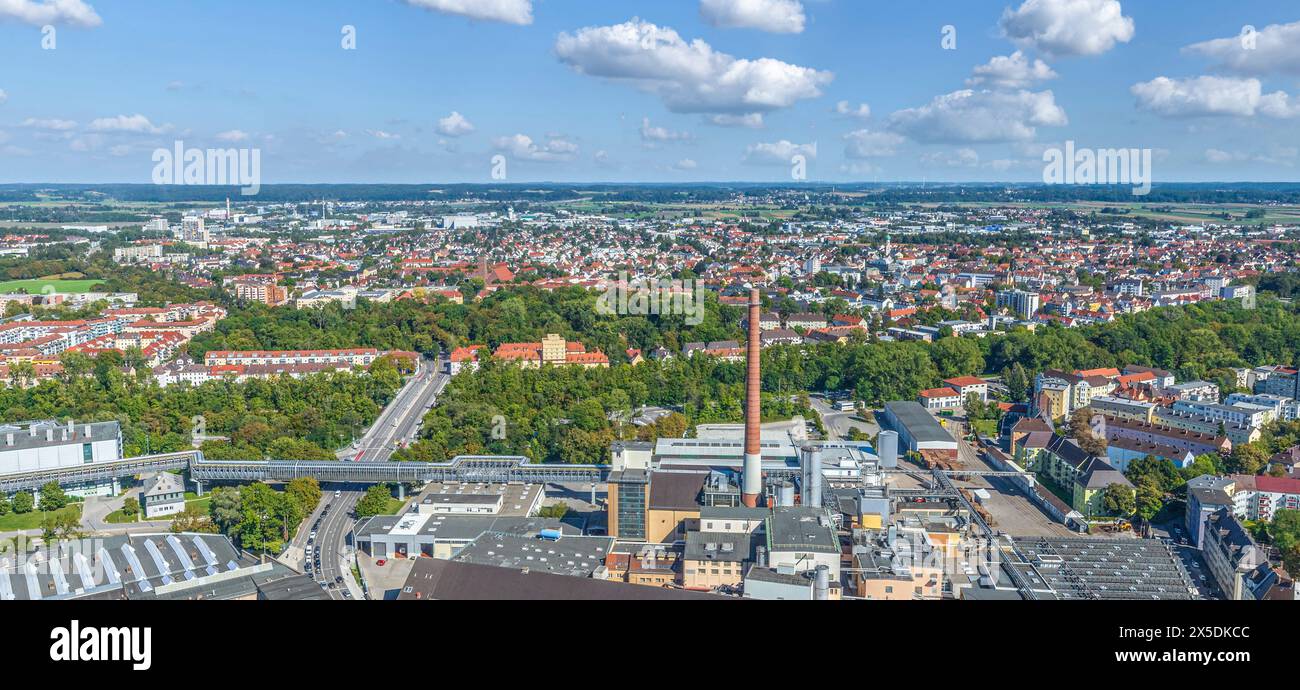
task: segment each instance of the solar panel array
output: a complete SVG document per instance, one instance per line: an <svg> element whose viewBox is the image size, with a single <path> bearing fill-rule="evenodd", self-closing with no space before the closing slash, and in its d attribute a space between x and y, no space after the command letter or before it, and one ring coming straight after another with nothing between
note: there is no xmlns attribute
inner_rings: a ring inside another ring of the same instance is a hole
<svg viewBox="0 0 1300 690"><path fill-rule="evenodd" d="M1192 584L1180 561L1164 544L1149 540L1121 539L1041 538L1016 538L1016 545L1026 555L1062 599L1193 599Z"/></svg>

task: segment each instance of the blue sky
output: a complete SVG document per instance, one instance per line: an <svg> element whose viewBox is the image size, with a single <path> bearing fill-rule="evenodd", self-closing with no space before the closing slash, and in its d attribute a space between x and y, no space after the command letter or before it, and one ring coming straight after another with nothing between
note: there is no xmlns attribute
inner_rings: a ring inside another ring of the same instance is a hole
<svg viewBox="0 0 1300 690"><path fill-rule="evenodd" d="M66 0L56 7L41 0L11 0L0 9L0 182L148 182L158 147L254 147L261 150L263 182L490 182L493 156L506 156L509 181L790 181L792 155L804 155L811 181L1040 181L1043 150L1073 139L1079 147L1153 149L1155 181L1295 181L1300 155L1300 8L1272 1L962 0L923 2L848 0L235 0L224 1ZM356 50L342 49L344 26L355 26ZM956 48L943 49L944 26L956 27ZM1239 37L1247 24L1258 29L1249 51ZM54 26L55 49L42 49L46 25Z"/></svg>

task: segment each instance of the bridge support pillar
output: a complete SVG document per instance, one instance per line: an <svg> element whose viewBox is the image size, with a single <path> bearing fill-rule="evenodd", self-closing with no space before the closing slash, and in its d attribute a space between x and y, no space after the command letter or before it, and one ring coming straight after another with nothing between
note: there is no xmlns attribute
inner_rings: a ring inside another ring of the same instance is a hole
<svg viewBox="0 0 1300 690"><path fill-rule="evenodd" d="M203 486L200 480L193 480L196 488L196 492L197 496L203 496L204 492L203 491Z"/></svg>
<svg viewBox="0 0 1300 690"><path fill-rule="evenodd" d="M111 493L114 497L121 493L121 483L120 479L115 477L112 481L111 486Z"/></svg>
<svg viewBox="0 0 1300 690"><path fill-rule="evenodd" d="M406 497L405 494L405 484L399 482L397 486L398 486L398 498L404 501Z"/></svg>

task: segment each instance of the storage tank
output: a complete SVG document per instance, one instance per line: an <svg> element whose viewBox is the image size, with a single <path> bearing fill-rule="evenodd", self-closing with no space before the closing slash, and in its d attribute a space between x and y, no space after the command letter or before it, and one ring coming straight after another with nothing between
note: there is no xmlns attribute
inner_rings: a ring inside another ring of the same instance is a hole
<svg viewBox="0 0 1300 690"><path fill-rule="evenodd" d="M881 460L881 469L896 469L898 466L898 452L899 434L894 431L886 430L880 432L877 443L878 445L878 454Z"/></svg>
<svg viewBox="0 0 1300 690"><path fill-rule="evenodd" d="M795 505L795 487L792 481L784 481L776 486L777 502L780 507L791 507Z"/></svg>

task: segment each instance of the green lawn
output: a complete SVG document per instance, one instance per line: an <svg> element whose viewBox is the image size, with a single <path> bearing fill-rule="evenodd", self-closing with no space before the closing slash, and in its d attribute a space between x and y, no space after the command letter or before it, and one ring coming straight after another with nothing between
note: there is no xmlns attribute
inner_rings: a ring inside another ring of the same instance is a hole
<svg viewBox="0 0 1300 690"><path fill-rule="evenodd" d="M137 521L139 515L128 517L119 509L108 514L105 518L105 522L111 524L133 523Z"/></svg>
<svg viewBox="0 0 1300 690"><path fill-rule="evenodd" d="M0 517L0 532L9 531L40 529L45 513L38 510L23 514L10 513ZM79 518L80 514L80 504L74 504L62 509L74 511Z"/></svg>
<svg viewBox="0 0 1300 690"><path fill-rule="evenodd" d="M45 291L47 286L55 292L64 293L82 293L91 292L95 286L102 285L104 281L96 280L14 280L0 283L0 293L14 293L25 290L28 294L39 294Z"/></svg>
<svg viewBox="0 0 1300 690"><path fill-rule="evenodd" d="M985 437L994 438L998 438L997 422L993 420L980 420L973 423L974 430L977 434Z"/></svg>
<svg viewBox="0 0 1300 690"><path fill-rule="evenodd" d="M186 498L191 500L186 500L186 508L194 507L204 514L208 514L211 497L207 496L198 499L193 492L186 492ZM128 518L120 509L107 515L104 521L111 524L129 523L145 519L142 513L138 515L138 518ZM166 521L174 519L175 515L170 515L157 518L150 521Z"/></svg>
<svg viewBox="0 0 1300 690"><path fill-rule="evenodd" d="M386 504L384 515L397 515L407 501L395 498L390 498L387 505Z"/></svg>

